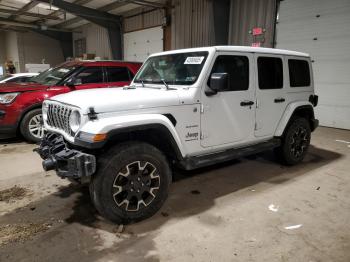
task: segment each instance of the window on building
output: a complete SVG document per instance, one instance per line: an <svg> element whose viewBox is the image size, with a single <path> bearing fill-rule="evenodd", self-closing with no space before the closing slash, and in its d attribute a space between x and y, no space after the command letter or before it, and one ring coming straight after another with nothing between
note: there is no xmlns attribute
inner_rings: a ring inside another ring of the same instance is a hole
<svg viewBox="0 0 350 262"><path fill-rule="evenodd" d="M259 88L262 89L278 89L283 88L283 69L282 60L281 58L267 57L259 57L258 60L258 76Z"/></svg>
<svg viewBox="0 0 350 262"><path fill-rule="evenodd" d="M310 81L311 83L310 76L310 72L309 65L308 61L304 60L296 59L289 59L288 62L289 71L290 85L292 87L301 87L310 86Z"/></svg>
<svg viewBox="0 0 350 262"><path fill-rule="evenodd" d="M76 79L76 84L84 84L95 83L99 83L103 82L103 72L101 67L89 67L84 69L75 77Z"/></svg>
<svg viewBox="0 0 350 262"><path fill-rule="evenodd" d="M108 82L117 82L126 81L130 81L132 77L130 71L129 73L129 69L125 67L107 67L106 69Z"/></svg>
<svg viewBox="0 0 350 262"><path fill-rule="evenodd" d="M229 86L227 90L221 90L224 91L237 91L248 90L249 86L249 61L248 57L244 56L225 55L221 55L217 57L211 72L211 74L216 73L228 73L229 77ZM208 85L210 85L210 78L208 81Z"/></svg>

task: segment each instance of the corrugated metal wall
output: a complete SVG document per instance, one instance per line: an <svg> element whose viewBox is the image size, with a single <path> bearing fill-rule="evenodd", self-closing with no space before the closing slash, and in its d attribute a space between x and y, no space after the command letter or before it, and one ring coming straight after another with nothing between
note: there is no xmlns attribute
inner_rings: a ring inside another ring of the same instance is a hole
<svg viewBox="0 0 350 262"><path fill-rule="evenodd" d="M162 21L165 14L164 10L158 9L155 10L148 8L139 9L141 8L134 10L124 15L123 25L124 27L124 32L130 32L158 26L162 25ZM136 14L140 14L141 15L136 15Z"/></svg>
<svg viewBox="0 0 350 262"><path fill-rule="evenodd" d="M93 24L88 24L79 28L79 30L83 32L81 33L74 33L73 36L73 43L75 39L86 38L86 47L87 53L94 54L98 57L100 57L103 59L112 59L112 56L110 46L108 33L106 29L97 25Z"/></svg>
<svg viewBox="0 0 350 262"><path fill-rule="evenodd" d="M171 48L176 49L194 47L215 45L215 39L213 17L213 0L171 0L172 7L171 12ZM250 45L254 42L262 42L261 46L269 47L273 47L273 42L275 14L275 6L276 0L231 0L230 14L229 37L228 45ZM153 10L150 8L139 8L124 14L124 32L129 32L162 25L165 14L163 10ZM106 29L93 24L89 24L81 27L82 34L74 34L74 39L85 37L86 39L88 53L93 53L102 58L111 58L111 54L108 36ZM254 37L249 32L255 27L262 27L265 31L262 36Z"/></svg>
<svg viewBox="0 0 350 262"><path fill-rule="evenodd" d="M262 42L261 46L268 47L272 47L273 45L274 26L275 16L275 8L276 0L231 0L230 20L229 37L229 44L234 45L250 45L254 42ZM262 36L258 36L254 38L250 32L254 27L263 27L266 31Z"/></svg>
<svg viewBox="0 0 350 262"><path fill-rule="evenodd" d="M213 45L214 41L213 16L212 11L212 0L173 0L172 5L173 5L171 21L172 25L172 49L176 49L192 47L206 46Z"/></svg>
<svg viewBox="0 0 350 262"><path fill-rule="evenodd" d="M5 62L7 58L5 41L5 34L4 32L0 32L0 61L1 67L4 62Z"/></svg>

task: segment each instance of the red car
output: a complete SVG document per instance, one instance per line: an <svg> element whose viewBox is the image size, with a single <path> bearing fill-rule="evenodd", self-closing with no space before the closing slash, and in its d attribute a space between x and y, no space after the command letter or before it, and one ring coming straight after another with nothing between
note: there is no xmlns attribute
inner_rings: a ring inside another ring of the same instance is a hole
<svg viewBox="0 0 350 262"><path fill-rule="evenodd" d="M141 65L141 63L126 62L118 61L81 61L77 62L67 62L59 66L46 71L33 78L31 83L14 83L0 84L0 138L8 138L20 134L27 140L31 142L37 142L42 138L45 131L42 124L42 120L41 107L43 100L56 95L76 90L95 88L116 87L121 87L129 84Z"/></svg>

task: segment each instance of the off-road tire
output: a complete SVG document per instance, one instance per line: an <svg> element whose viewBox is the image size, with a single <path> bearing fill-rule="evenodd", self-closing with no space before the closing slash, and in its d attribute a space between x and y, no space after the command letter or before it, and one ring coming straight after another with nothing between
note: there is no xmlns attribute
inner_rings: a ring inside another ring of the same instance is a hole
<svg viewBox="0 0 350 262"><path fill-rule="evenodd" d="M40 142L41 138L34 136L29 129L29 124L31 120L33 118L41 115L42 118L42 110L41 108L40 108L29 111L25 116L24 116L20 124L20 132L23 137L29 142L33 143L37 143Z"/></svg>
<svg viewBox="0 0 350 262"><path fill-rule="evenodd" d="M300 163L304 158L307 152L309 145L310 145L311 133L310 125L308 120L304 118L300 117L295 117L297 118L293 118L288 126L286 131L283 136L281 146L275 149L275 153L277 157L283 164L288 165L294 165Z"/></svg>
<svg viewBox="0 0 350 262"><path fill-rule="evenodd" d="M167 197L169 187L171 183L171 171L167 160L163 153L155 147L149 144L142 142L128 142L115 146L102 155L98 157L98 162L97 171L90 183L90 193L92 201L98 212L107 219L118 224L127 224L143 220L152 216L161 208ZM137 205L138 211L129 211L130 205L140 199L135 197L130 201L126 199L122 201L122 197L126 198L136 193L136 188L140 189L142 193L144 189L139 182L138 187L131 185L132 180L136 182L135 177L146 177L150 173L157 178L149 184L154 183L153 187L156 188L159 184L159 189L152 192L155 196L145 194L153 200L146 206L143 204ZM115 194L120 188L116 189L116 181L125 179L125 173L129 181L122 187L129 188L124 192ZM118 205L124 201L129 201L129 204ZM143 171L137 167L144 167ZM146 169L150 169L144 175ZM129 191L133 189L133 192Z"/></svg>

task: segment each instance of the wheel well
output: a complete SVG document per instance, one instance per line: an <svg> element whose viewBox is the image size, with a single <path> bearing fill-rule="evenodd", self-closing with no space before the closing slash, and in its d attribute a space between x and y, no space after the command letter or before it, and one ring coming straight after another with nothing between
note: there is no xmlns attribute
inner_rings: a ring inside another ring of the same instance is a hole
<svg viewBox="0 0 350 262"><path fill-rule="evenodd" d="M106 145L107 148L114 146L119 143L127 141L140 141L148 143L154 146L164 153L170 162L177 162L182 160L182 156L177 144L169 130L165 126L158 124L150 125L139 127L132 129L120 130L117 132L113 132L109 137L108 143Z"/></svg>
<svg viewBox="0 0 350 262"><path fill-rule="evenodd" d="M295 109L292 115L292 117L296 116L303 117L309 120L314 119L314 112L312 107L310 106L302 106Z"/></svg>
<svg viewBox="0 0 350 262"><path fill-rule="evenodd" d="M307 106L301 106L296 108L290 118L283 133L284 136L284 134L292 122L292 120L296 117L302 117L308 120L311 128L312 124L312 120L315 118L314 115L313 107L309 105L305 105Z"/></svg>
<svg viewBox="0 0 350 262"><path fill-rule="evenodd" d="M19 119L17 126L17 133L20 132L20 126L22 121L26 114L33 110L38 109L40 109L42 106L41 102L40 104L36 104L31 106L30 107L25 109L22 113Z"/></svg>

